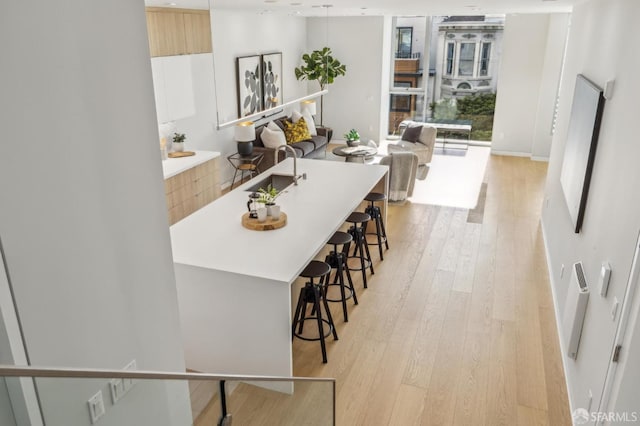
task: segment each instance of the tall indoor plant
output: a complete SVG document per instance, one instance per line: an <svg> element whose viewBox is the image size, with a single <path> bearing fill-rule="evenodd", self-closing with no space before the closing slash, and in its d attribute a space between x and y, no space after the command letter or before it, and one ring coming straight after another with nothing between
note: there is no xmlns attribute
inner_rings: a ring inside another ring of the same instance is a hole
<svg viewBox="0 0 640 426"><path fill-rule="evenodd" d="M311 54L305 53L302 57L304 65L294 69L297 80L317 80L320 86L320 90L324 90L326 86L333 83L335 78L339 76L344 76L346 72L346 66L332 56L331 48L325 47L320 50L314 50ZM323 97L321 97L320 114L320 124L323 125Z"/></svg>

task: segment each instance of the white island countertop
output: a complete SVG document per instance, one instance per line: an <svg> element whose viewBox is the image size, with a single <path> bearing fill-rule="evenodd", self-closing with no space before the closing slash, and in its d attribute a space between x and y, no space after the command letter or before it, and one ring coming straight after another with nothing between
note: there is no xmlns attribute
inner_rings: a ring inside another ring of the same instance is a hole
<svg viewBox="0 0 640 426"><path fill-rule="evenodd" d="M388 170L386 166L370 165L303 159L297 159L297 174L307 173L307 180L300 179L298 185L292 185L276 199L288 218L288 224L280 229L268 231L257 231L244 228L241 224L241 217L246 211L249 192L244 190L271 173L291 174L293 159L289 158L272 168L175 224L170 228L174 262L192 266L263 278L290 284L350 214L360 203L365 195L384 177Z"/></svg>

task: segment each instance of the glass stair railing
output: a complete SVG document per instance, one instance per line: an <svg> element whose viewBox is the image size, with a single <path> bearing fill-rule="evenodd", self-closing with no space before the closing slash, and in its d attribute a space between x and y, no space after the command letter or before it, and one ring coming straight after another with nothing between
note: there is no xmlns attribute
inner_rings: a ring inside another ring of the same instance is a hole
<svg viewBox="0 0 640 426"><path fill-rule="evenodd" d="M290 425L335 425L335 379L311 378L218 375L194 373L172 373L118 370L95 370L23 367L0 365L0 426L82 426L86 425L113 426L167 426Z"/></svg>

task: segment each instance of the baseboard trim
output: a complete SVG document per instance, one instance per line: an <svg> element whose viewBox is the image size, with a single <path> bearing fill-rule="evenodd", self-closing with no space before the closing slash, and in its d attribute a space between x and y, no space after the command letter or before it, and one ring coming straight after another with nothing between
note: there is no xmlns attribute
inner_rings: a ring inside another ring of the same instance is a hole
<svg viewBox="0 0 640 426"><path fill-rule="evenodd" d="M543 219L542 216L540 220L544 245L549 277L555 314L556 325L558 336L562 362L564 371L566 388L570 411L570 415L574 410L572 404L572 392L568 377L567 358L565 355L565 348L562 328L560 322L560 314L557 299L555 282L555 278L552 272L550 252Z"/></svg>
<svg viewBox="0 0 640 426"><path fill-rule="evenodd" d="M519 157L531 157L531 153L523 152L508 151L494 150L492 148L491 154L494 155L510 156Z"/></svg>
<svg viewBox="0 0 640 426"><path fill-rule="evenodd" d="M531 156L531 160L536 161L545 162L549 162L549 157L533 156Z"/></svg>

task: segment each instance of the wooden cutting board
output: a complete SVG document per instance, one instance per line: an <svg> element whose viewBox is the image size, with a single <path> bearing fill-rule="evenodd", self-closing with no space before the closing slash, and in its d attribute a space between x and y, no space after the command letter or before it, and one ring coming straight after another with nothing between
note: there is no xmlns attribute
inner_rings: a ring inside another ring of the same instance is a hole
<svg viewBox="0 0 640 426"><path fill-rule="evenodd" d="M271 216L267 216L266 222L260 222L255 218L249 218L249 211L242 216L242 224L245 228L253 230L263 231L272 230L278 229L284 227L287 223L287 216L284 212L280 212L279 220L273 220Z"/></svg>
<svg viewBox="0 0 640 426"><path fill-rule="evenodd" d="M183 151L181 152L170 152L168 155L169 158L178 158L191 156L195 155L195 152L189 151Z"/></svg>

